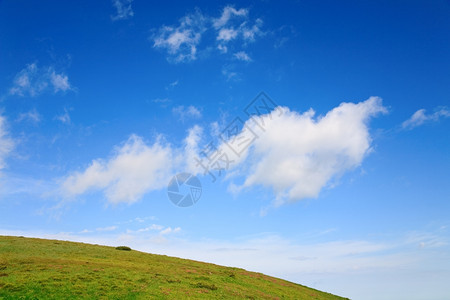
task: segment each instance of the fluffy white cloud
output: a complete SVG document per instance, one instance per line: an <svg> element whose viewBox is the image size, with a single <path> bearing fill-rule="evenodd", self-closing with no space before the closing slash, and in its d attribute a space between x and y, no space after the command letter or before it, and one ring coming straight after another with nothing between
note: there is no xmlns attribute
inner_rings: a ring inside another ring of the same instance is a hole
<svg viewBox="0 0 450 300"><path fill-rule="evenodd" d="M426 114L426 110L425 109L421 109L417 111L407 120L402 123L402 128L405 129L411 129L415 127L419 126L425 123L425 122L434 121L434 122L439 121L439 120L442 116L443 118L450 117L450 110L446 108L441 108L435 112L431 114Z"/></svg>
<svg viewBox="0 0 450 300"><path fill-rule="evenodd" d="M126 143L116 149L114 156L107 160L96 159L82 172L77 172L67 177L62 184L62 193L69 197L77 196L92 190L103 190L109 202L114 203L126 202L127 203L132 203L138 200L147 192L164 187L169 180L173 170L172 167L176 160L173 150L168 146L164 146L158 140L152 145L147 145L139 136L132 135Z"/></svg>
<svg viewBox="0 0 450 300"><path fill-rule="evenodd" d="M194 60L196 59L197 47L201 39L202 34L206 29L205 24L206 18L202 15L200 11L197 11L193 14L189 14L180 19L178 26L164 26L160 28L158 33L153 38L155 48L159 48L166 49L170 55L169 59L175 62L180 62Z"/></svg>
<svg viewBox="0 0 450 300"><path fill-rule="evenodd" d="M102 191L109 202L114 204L121 203L132 203L141 199L144 194L166 187L172 176L178 172L182 171L195 173L197 168L194 163L198 152L198 145L203 130L198 126L194 126L189 131L181 147L177 148L162 142L161 136L152 144L148 144L140 137L133 135L122 145L116 148L112 156L108 159L96 159L84 170L80 172L75 172L62 179L60 193L67 198L76 197L91 191Z"/></svg>
<svg viewBox="0 0 450 300"><path fill-rule="evenodd" d="M199 109L191 105L187 107L183 106L179 106L175 107L172 109L172 113L176 115L183 121L189 118L191 118L196 119L201 118L202 115Z"/></svg>
<svg viewBox="0 0 450 300"><path fill-rule="evenodd" d="M280 205L286 202L316 197L324 187L344 173L359 166L365 157L371 150L371 139L368 126L368 119L386 111L380 98L372 97L360 103L343 103L323 116L316 117L312 109L303 113L292 111L287 108L279 107L269 113L253 117L246 121L243 127L231 135L226 143L219 144L217 149L230 159L226 180L232 180L230 187L234 192L257 185L265 186L272 189L276 198L275 205ZM150 145L146 144L140 137L133 136L123 145L117 148L113 156L107 160L96 159L82 172L77 172L65 178L61 189L66 196L77 196L92 190L102 190L109 202L115 203L124 202L131 203L137 201L147 192L164 188L174 174L181 172L189 172L196 175L206 173L196 159L202 160L205 154L205 146L200 150L203 132L201 127L195 126L190 129L182 147L176 148L169 145L163 145L158 141ZM238 156L235 149L229 146L232 141L242 144L250 140L248 147L243 147ZM243 179L242 185L235 185L233 181Z"/></svg>
<svg viewBox="0 0 450 300"><path fill-rule="evenodd" d="M260 132L257 137L247 150L245 163L243 167L234 172L245 177L245 181L240 188L261 185L272 188L276 196L275 204L279 205L287 201L296 201L306 198L317 197L320 191L334 178L360 165L364 157L371 149L370 145L371 139L367 125L368 120L379 113L386 112L380 98L372 97L367 100L356 104L352 103L343 103L330 111L324 116L315 117L315 112L311 109L304 113L298 113L287 108L279 108L266 115L255 117L246 122L246 126L256 132ZM248 131L237 134L237 139L248 140ZM260 124L264 124L264 131L261 130Z"/></svg>
<svg viewBox="0 0 450 300"><path fill-rule="evenodd" d="M133 16L134 14L133 10L132 9L131 4L133 0L113 0L112 2L114 7L116 8L116 14L115 16L111 16L111 19L114 21L123 19L127 19Z"/></svg>
<svg viewBox="0 0 450 300"><path fill-rule="evenodd" d="M0 115L0 172L6 166L5 159L10 153L12 150L14 146L14 142L13 141L8 135L6 120L4 116Z"/></svg>
<svg viewBox="0 0 450 300"><path fill-rule="evenodd" d="M60 92L65 92L71 90L72 88L69 82L68 76L63 73L57 73L53 66L39 68L36 63L33 63L28 65L17 74L15 78L12 86L9 91L9 95L25 96L27 95L33 97L37 96L48 89L50 87L52 87L54 93Z"/></svg>
<svg viewBox="0 0 450 300"><path fill-rule="evenodd" d="M249 56L245 51L240 51L236 53L235 52L234 56L236 59L249 62L249 61L253 61L252 60Z"/></svg>

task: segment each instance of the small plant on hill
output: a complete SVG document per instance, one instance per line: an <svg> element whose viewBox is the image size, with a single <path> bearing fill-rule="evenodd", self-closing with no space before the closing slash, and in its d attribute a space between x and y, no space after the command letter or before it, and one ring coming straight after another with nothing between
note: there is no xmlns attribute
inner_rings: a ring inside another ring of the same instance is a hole
<svg viewBox="0 0 450 300"><path fill-rule="evenodd" d="M118 250L131 251L132 249L130 247L126 246L119 246L114 249Z"/></svg>

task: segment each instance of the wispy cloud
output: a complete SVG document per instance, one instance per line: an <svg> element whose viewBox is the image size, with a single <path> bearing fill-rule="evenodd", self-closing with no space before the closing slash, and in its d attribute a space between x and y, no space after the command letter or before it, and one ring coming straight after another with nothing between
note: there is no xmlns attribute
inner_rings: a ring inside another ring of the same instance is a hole
<svg viewBox="0 0 450 300"><path fill-rule="evenodd" d="M166 87L165 89L167 90L170 90L176 87L179 83L179 81L177 80L172 82L167 86Z"/></svg>
<svg viewBox="0 0 450 300"><path fill-rule="evenodd" d="M53 66L41 67L43 68L38 67L36 63L33 63L28 65L17 74L13 82L13 86L9 90L9 94L19 96L28 96L35 97L42 93L50 88L53 89L53 93L65 92L73 89L69 81L68 76L63 73L58 73Z"/></svg>
<svg viewBox="0 0 450 300"><path fill-rule="evenodd" d="M34 109L27 112L19 114L19 115L17 118L17 122L28 121L34 123L39 123L41 120L41 116L37 110L35 109Z"/></svg>
<svg viewBox="0 0 450 300"><path fill-rule="evenodd" d="M248 13L248 9L246 9L242 8L238 10L236 9L232 6L227 6L223 9L222 14L219 18L215 19L213 19L213 24L214 28L218 29L224 26L229 22L232 17L247 17Z"/></svg>
<svg viewBox="0 0 450 300"><path fill-rule="evenodd" d="M134 16L134 13L132 9L131 4L134 0L112 0L113 5L116 9L116 15L110 17L113 21L127 19Z"/></svg>
<svg viewBox="0 0 450 300"><path fill-rule="evenodd" d="M225 75L226 80L228 81L235 80L233 81L238 81L241 79L239 73L235 70L235 66L232 64L230 65L224 65L222 68L221 72L224 77Z"/></svg>
<svg viewBox="0 0 450 300"><path fill-rule="evenodd" d="M156 230L157 231L163 230L164 226L156 224L153 224L149 226L144 228L138 229L137 232L144 232Z"/></svg>
<svg viewBox="0 0 450 300"><path fill-rule="evenodd" d="M234 56L236 59L249 62L253 60L249 57L249 55L244 51L240 51L236 53L235 52Z"/></svg>
<svg viewBox="0 0 450 300"><path fill-rule="evenodd" d="M68 76L63 74L57 74L53 69L50 74L50 79L52 86L53 84L54 92L56 93L59 91L66 92L64 91L70 90L71 87L68 80Z"/></svg>
<svg viewBox="0 0 450 300"><path fill-rule="evenodd" d="M198 119L202 117L202 114L200 110L194 106L191 105L186 107L184 106L179 106L175 107L172 109L172 113L177 116L178 116L181 121L185 121L187 119Z"/></svg>
<svg viewBox="0 0 450 300"><path fill-rule="evenodd" d="M197 58L197 46L200 42L202 34L206 29L206 19L198 9L195 13L187 15L180 19L178 26L162 26L159 30L157 34L153 37L154 47L164 49L169 53L169 60L175 62L182 62L194 60Z"/></svg>
<svg viewBox="0 0 450 300"><path fill-rule="evenodd" d="M237 30L230 28L224 28L220 30L218 34L217 39L219 41L227 42L232 40L236 38L237 37L239 32Z"/></svg>
<svg viewBox="0 0 450 300"><path fill-rule="evenodd" d="M102 227L96 228L96 231L101 232L114 231L119 227L115 226L109 226L105 227Z"/></svg>
<svg viewBox="0 0 450 300"><path fill-rule="evenodd" d="M262 19L258 18L254 21L251 21L249 17L249 13L248 9L241 9L237 10L231 6L226 6L223 10L221 17L213 20L213 26L217 33L216 39L219 43L218 48L222 53L226 53L228 49L228 44L232 41L240 38L242 43L246 43L255 41L256 37L264 35L264 32L261 30L263 23Z"/></svg>
<svg viewBox="0 0 450 300"><path fill-rule="evenodd" d="M154 47L166 50L169 55L168 60L176 63L196 60L198 56L200 42L207 31L214 36L214 39L205 39L205 45L204 49L217 48L220 53L224 54L228 53L229 49L233 49L239 53L239 48L251 42L255 41L257 37L265 35L261 28L263 23L261 19L251 20L249 16L249 10L244 8L237 9L232 6L226 6L222 11L220 17L216 18L202 14L199 9L193 14L189 14L181 18L178 25L166 26L162 26L152 38Z"/></svg>
<svg viewBox="0 0 450 300"><path fill-rule="evenodd" d="M168 98L157 98L150 101L152 102L159 105L160 106L165 108L166 107L171 103L172 103L172 100Z"/></svg>
<svg viewBox="0 0 450 300"><path fill-rule="evenodd" d="M407 120L402 123L402 128L405 129L412 129L416 127L420 126L428 122L436 122L440 120L441 118L445 118L450 117L450 111L448 108L444 107L439 109L433 113L429 114L427 114L425 109L421 109L417 111Z"/></svg>
<svg viewBox="0 0 450 300"><path fill-rule="evenodd" d="M0 171L6 167L6 163L5 161L6 157L10 154L14 147L14 141L9 136L9 134L7 128L7 123L6 118L2 115L0 113Z"/></svg>
<svg viewBox="0 0 450 300"><path fill-rule="evenodd" d="M166 235L174 233L177 233L181 231L181 228L179 227L173 228L169 227L161 231L160 232L161 235Z"/></svg>
<svg viewBox="0 0 450 300"><path fill-rule="evenodd" d="M67 109L64 109L64 113L60 115L55 116L55 118L54 119L59 121L63 123L64 124L69 124L71 123L71 119L69 113Z"/></svg>

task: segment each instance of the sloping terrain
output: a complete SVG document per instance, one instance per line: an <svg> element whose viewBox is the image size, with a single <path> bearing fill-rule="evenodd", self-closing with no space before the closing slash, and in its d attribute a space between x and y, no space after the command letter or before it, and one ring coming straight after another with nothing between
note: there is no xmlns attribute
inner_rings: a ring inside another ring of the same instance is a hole
<svg viewBox="0 0 450 300"><path fill-rule="evenodd" d="M287 281L237 268L225 267L207 263L134 251L121 251L111 247L62 241L18 237L0 236L0 299L77 299L81 298L98 299L185 299L189 298L222 299L345 299Z"/></svg>

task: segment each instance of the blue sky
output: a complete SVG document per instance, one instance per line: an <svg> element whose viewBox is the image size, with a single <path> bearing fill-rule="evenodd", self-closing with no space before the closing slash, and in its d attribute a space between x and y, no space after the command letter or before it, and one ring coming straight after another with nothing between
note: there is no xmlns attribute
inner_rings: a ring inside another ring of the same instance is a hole
<svg viewBox="0 0 450 300"><path fill-rule="evenodd" d="M247 268L355 299L446 299L450 294L448 283L450 276L450 184L450 98L450 5L448 1L320 1L243 1L218 3L207 1L157 3L139 0L89 1L8 1L0 1L0 234L44 237L112 245L124 244L140 250ZM167 186L172 176L182 171L196 175L202 183L202 196L194 206L183 208L177 207L168 199ZM233 162L216 175L215 183L196 163L196 158L205 162L219 153ZM263 99L273 106L249 117L248 113ZM229 146L243 140L238 156ZM237 125L234 137L225 129Z"/></svg>

